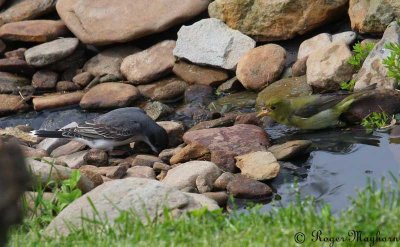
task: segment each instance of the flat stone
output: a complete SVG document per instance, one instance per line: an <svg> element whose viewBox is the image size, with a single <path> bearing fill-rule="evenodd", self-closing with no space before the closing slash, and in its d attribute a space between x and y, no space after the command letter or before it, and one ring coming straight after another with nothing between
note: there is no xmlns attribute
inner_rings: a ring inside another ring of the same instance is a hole
<svg viewBox="0 0 400 247"><path fill-rule="evenodd" d="M204 207L191 196L170 187L164 185L158 181L139 178L127 178L127 179L111 181L101 185L89 193L76 200L61 212L50 224L43 233L49 236L62 235L69 235L71 225L78 227L86 227L81 225L83 217L91 219L97 215L101 221L106 220L111 223L120 217L120 211L134 211L138 216L142 223L147 224L162 216L165 209L168 209L173 217L177 217L188 211ZM97 211L93 212L93 204Z"/></svg>
<svg viewBox="0 0 400 247"><path fill-rule="evenodd" d="M227 188L228 193L233 196L237 198L252 199L257 199L264 198L268 197L272 195L272 189L267 185L263 183L253 179L247 178L241 175L236 175L233 179L233 180L228 183Z"/></svg>
<svg viewBox="0 0 400 247"><path fill-rule="evenodd" d="M236 76L223 83L217 88L217 92L222 93L234 93L240 91L241 91L245 88L243 86L237 78Z"/></svg>
<svg viewBox="0 0 400 247"><path fill-rule="evenodd" d="M235 162L233 157L251 152L261 151L265 151L269 144L268 137L264 130L257 126L244 124L239 124L231 127L226 127L191 131L184 133L183 139L186 144L196 143L205 147L211 151L211 159L213 162L213 152L215 157L220 159L216 163L223 171L235 171Z"/></svg>
<svg viewBox="0 0 400 247"><path fill-rule="evenodd" d="M340 83L344 81L348 81L352 79L352 76L354 72L354 68L348 62L352 55L352 53L348 46L343 42L337 42L321 48L314 52L310 55L307 61L307 83L313 87L317 91L323 92L334 91L340 89Z"/></svg>
<svg viewBox="0 0 400 247"><path fill-rule="evenodd" d="M0 38L5 40L14 41L33 42L42 43L50 41L55 39L59 37L63 37L67 36L69 32L67 28L62 21L44 20L30 20L28 21L24 21L9 23L4 25L0 27Z"/></svg>
<svg viewBox="0 0 400 247"><path fill-rule="evenodd" d="M94 76L98 76L101 77L107 75L111 75L118 79L122 81L123 77L120 70L121 64L126 57L130 55L134 54L140 51L137 47L130 45L118 45L120 46L115 46L107 49L101 52L87 61L82 69L87 72L88 72Z"/></svg>
<svg viewBox="0 0 400 247"><path fill-rule="evenodd" d="M11 58L16 59L25 60L25 56L24 54L26 50L26 48L17 48L19 49L9 51L4 53L4 56L7 58Z"/></svg>
<svg viewBox="0 0 400 247"><path fill-rule="evenodd" d="M152 167L155 162L161 162L163 161L156 156L150 155L137 155L132 162L132 167L137 166L143 166Z"/></svg>
<svg viewBox="0 0 400 247"><path fill-rule="evenodd" d="M83 165L84 165L84 158L88 151L82 151L71 154L62 156L61 156L56 159L58 162L62 162L66 163L69 168L77 169Z"/></svg>
<svg viewBox="0 0 400 247"><path fill-rule="evenodd" d="M386 45L390 43L400 43L400 25L394 20L387 28L381 40L376 44L374 48L369 54L355 78L356 82L354 90L360 90L372 84L377 84L376 87L378 88L395 89L397 85L396 79L387 77L388 70L383 64L383 60L390 56L391 51L386 48Z"/></svg>
<svg viewBox="0 0 400 247"><path fill-rule="evenodd" d="M224 70L214 68L210 67L200 66L190 63L183 61L179 61L174 64L173 70L174 74L181 78L190 84L199 84L213 86L217 86L228 79L229 77L228 73Z"/></svg>
<svg viewBox="0 0 400 247"><path fill-rule="evenodd" d="M51 12L55 10L55 6L57 2L56 0L18 0L20 1L15 1L4 11L0 13L0 21L3 23L9 23L14 22L34 19L42 16Z"/></svg>
<svg viewBox="0 0 400 247"><path fill-rule="evenodd" d="M32 80L32 85L35 89L44 90L54 89L56 86L58 79L58 74L52 71L48 70L39 70L33 75Z"/></svg>
<svg viewBox="0 0 400 247"><path fill-rule="evenodd" d="M23 152L24 157L31 158L42 158L48 156L48 154L45 150L41 149L37 149L27 146L23 145L20 145L21 148Z"/></svg>
<svg viewBox="0 0 400 247"><path fill-rule="evenodd" d="M33 100L33 104L34 108L36 111L40 111L46 109L51 109L61 107L78 104L81 100L84 94L83 92L78 91L78 92L59 94L60 93L55 94L51 94L44 96L39 97L35 97Z"/></svg>
<svg viewBox="0 0 400 247"><path fill-rule="evenodd" d="M277 160L285 160L290 159L299 155L305 154L306 150L311 146L312 142L308 140L293 140L295 141L290 141L283 144L275 145L271 146L268 150L270 152L274 155Z"/></svg>
<svg viewBox="0 0 400 247"><path fill-rule="evenodd" d="M144 166L136 166L129 168L127 171L126 177L134 177L150 179L155 179L156 177L154 170L150 167Z"/></svg>
<svg viewBox="0 0 400 247"><path fill-rule="evenodd" d="M74 83L70 81L59 81L56 86L56 90L59 92L69 92L76 91L80 89L80 87Z"/></svg>
<svg viewBox="0 0 400 247"><path fill-rule="evenodd" d="M168 78L160 80L151 84L145 85L140 85L137 87L142 95L153 100L161 101L162 102L174 100L181 98L185 91L187 87L187 83L179 78L173 77Z"/></svg>
<svg viewBox="0 0 400 247"><path fill-rule="evenodd" d="M190 192L197 191L201 193L208 192L212 190L214 182L218 178L221 173L219 169L214 163L206 161L191 161L180 165L168 171L167 175L162 181L162 183L186 192Z"/></svg>
<svg viewBox="0 0 400 247"><path fill-rule="evenodd" d="M179 30L177 43L173 53L176 57L186 59L196 64L205 65L209 65L230 70L234 70L241 57L251 49L255 47L255 41L252 39L236 30L231 29L221 21L213 18L201 20L190 26L184 26Z"/></svg>
<svg viewBox="0 0 400 247"><path fill-rule="evenodd" d="M347 12L348 0L337 0L320 2L319 0L309 0L305 2L294 0L255 1L251 0L240 0L236 1L226 0L215 0L209 6L209 13L210 17L222 20L229 26L243 33L252 37L258 41L271 41L291 39L296 36L304 34L335 19L339 18Z"/></svg>
<svg viewBox="0 0 400 247"><path fill-rule="evenodd" d="M42 162L31 159L26 159L27 163L28 169L32 171L33 178L33 182L32 186L35 188L40 185L44 187L48 186L49 179L56 182L60 182L64 180L69 179L72 172L72 169L65 167L57 165L52 165ZM89 192L95 187L93 182L83 175L81 177L77 184L78 188L82 190L83 193Z"/></svg>
<svg viewBox="0 0 400 247"><path fill-rule="evenodd" d="M88 0L83 3L78 0L60 0L57 4L57 11L59 15L71 31L85 44L102 45L118 43L123 43L156 33L164 31L174 26L185 22L196 16L206 10L209 3L209 0L157 0L153 1L141 0L133 2L129 0L121 0L116 4L107 0ZM174 11L170 11L173 5Z"/></svg>
<svg viewBox="0 0 400 247"><path fill-rule="evenodd" d="M4 59L0 59L0 71L29 76L31 76L34 74L35 70L33 67L28 64L27 64L25 60L15 59L10 59L6 58Z"/></svg>
<svg viewBox="0 0 400 247"><path fill-rule="evenodd" d="M209 161L211 158L210 150L207 148L201 145L197 144L189 144L174 154L170 159L170 164L173 165L175 164L187 162L191 160L202 160Z"/></svg>
<svg viewBox="0 0 400 247"><path fill-rule="evenodd" d="M66 144L59 147L58 147L51 152L51 157L55 157L56 158L62 156L69 155L83 150L84 148L85 150L86 145L76 141L71 141Z"/></svg>
<svg viewBox="0 0 400 247"><path fill-rule="evenodd" d="M96 86L90 89L83 97L80 103L81 108L86 109L102 109L113 108L126 107L131 105L140 96L139 91L135 86L127 84L121 83L115 83L112 82L108 83L103 83Z"/></svg>
<svg viewBox="0 0 400 247"><path fill-rule="evenodd" d="M172 40L165 40L143 51L136 53L125 58L122 63L120 70L127 80L135 84L144 84L158 79L171 72L175 62L175 58L173 55L173 50L175 47L176 42Z"/></svg>
<svg viewBox="0 0 400 247"><path fill-rule="evenodd" d="M24 111L28 110L30 108L28 104L19 96L14 95L0 94L0 116Z"/></svg>
<svg viewBox="0 0 400 247"><path fill-rule="evenodd" d="M37 149L41 149L46 151L46 152L50 154L52 151L59 147L68 143L70 141L66 138L46 138L40 142L36 147ZM69 128L72 128L77 126L78 124L75 122L73 122L69 124L59 129Z"/></svg>
<svg viewBox="0 0 400 247"><path fill-rule="evenodd" d="M35 46L25 51L25 56L27 63L34 66L39 67L45 66L56 62L62 59L67 57L73 53L78 46L79 40L75 38L62 38Z"/></svg>
<svg viewBox="0 0 400 247"><path fill-rule="evenodd" d="M235 157L236 161L236 166L241 169L241 174L249 178L257 180L265 180L272 179L278 176L280 170L280 166L275 157L271 152L260 151L251 153Z"/></svg>
<svg viewBox="0 0 400 247"><path fill-rule="evenodd" d="M240 112L244 110L245 109L251 110L255 106L256 102L257 94L256 92L248 91L241 91L243 92L234 93L224 96L210 103L207 108L211 111L215 113L216 112L222 114L224 114L232 112Z"/></svg>
<svg viewBox="0 0 400 247"><path fill-rule="evenodd" d="M237 66L236 75L238 79L243 85L246 88L252 90L260 90L277 80L280 76L285 66L286 60L286 50L282 47L278 45L272 44L268 44L266 45L260 46L251 50L242 57L241 57Z"/></svg>

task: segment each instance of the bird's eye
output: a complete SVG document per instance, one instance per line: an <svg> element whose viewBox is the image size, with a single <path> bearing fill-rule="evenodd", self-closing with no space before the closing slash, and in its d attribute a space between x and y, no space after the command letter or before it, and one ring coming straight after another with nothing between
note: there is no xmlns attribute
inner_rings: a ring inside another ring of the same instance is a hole
<svg viewBox="0 0 400 247"><path fill-rule="evenodd" d="M274 105L270 106L271 111L272 110L275 110L277 108L275 107L277 106Z"/></svg>

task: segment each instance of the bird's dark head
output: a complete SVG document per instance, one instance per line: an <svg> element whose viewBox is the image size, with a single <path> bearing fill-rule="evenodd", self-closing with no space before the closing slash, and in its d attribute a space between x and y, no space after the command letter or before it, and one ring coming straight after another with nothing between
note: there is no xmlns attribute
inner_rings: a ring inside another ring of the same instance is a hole
<svg viewBox="0 0 400 247"><path fill-rule="evenodd" d="M151 147L154 152L158 154L159 153L163 150L167 148L169 143L169 140L167 132L161 127L158 127L158 128L150 133L148 137L152 145L152 147Z"/></svg>
<svg viewBox="0 0 400 247"><path fill-rule="evenodd" d="M276 98L272 98L264 102L264 105L260 107L259 112L257 116L260 117L269 116L273 119L279 122L283 122L284 118L286 118L289 113L290 108L290 104L287 100L283 99Z"/></svg>

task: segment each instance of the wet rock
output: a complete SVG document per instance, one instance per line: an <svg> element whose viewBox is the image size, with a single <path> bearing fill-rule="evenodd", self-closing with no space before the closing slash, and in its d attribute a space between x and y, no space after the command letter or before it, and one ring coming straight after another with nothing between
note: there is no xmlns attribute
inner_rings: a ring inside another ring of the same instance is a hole
<svg viewBox="0 0 400 247"><path fill-rule="evenodd" d="M248 114L243 114L236 116L234 125L239 124L250 124L262 127L263 123L257 116L259 114L255 113L246 113Z"/></svg>
<svg viewBox="0 0 400 247"><path fill-rule="evenodd" d="M214 112L218 112L222 114L230 112L253 108L256 102L256 99L257 95L255 92L245 91L228 95L218 99L218 100L212 102L208 105L208 109Z"/></svg>
<svg viewBox="0 0 400 247"><path fill-rule="evenodd" d="M38 67L45 66L56 62L62 59L67 57L73 53L78 46L79 40L75 38L62 38L64 39L59 39L38 45L26 50L25 55L26 60L28 64Z"/></svg>
<svg viewBox="0 0 400 247"><path fill-rule="evenodd" d="M213 92L213 88L211 86L203 85L191 85L187 87L187 88L184 95L184 100L185 104L192 104L192 103L205 106L209 104L214 98Z"/></svg>
<svg viewBox="0 0 400 247"><path fill-rule="evenodd" d="M213 189L213 185L215 181L221 173L219 169L214 163L206 161L191 161L180 165L168 171L167 175L162 181L162 183L186 192L193 192L197 191L201 193L209 192Z"/></svg>
<svg viewBox="0 0 400 247"><path fill-rule="evenodd" d="M275 157L271 152L260 151L258 152L250 153L243 155L235 157L236 161L236 166L241 169L241 174L249 178L257 180L266 180L275 178L279 174L280 170L280 166Z"/></svg>
<svg viewBox="0 0 400 247"><path fill-rule="evenodd" d="M247 178L241 175L236 175L231 182L228 183L227 188L228 193L233 196L237 198L253 199L264 198L268 197L272 195L272 189L267 185L263 183L253 179Z"/></svg>
<svg viewBox="0 0 400 247"><path fill-rule="evenodd" d="M56 90L60 92L67 92L76 91L80 89L80 87L74 83L70 81L59 81L56 86Z"/></svg>
<svg viewBox="0 0 400 247"><path fill-rule="evenodd" d="M132 210L136 213L142 222L146 224L163 215L165 209L171 210L173 216L177 217L185 212L196 209L202 208L201 204L197 202L190 196L154 180L138 178L127 178L127 179L111 181L101 185L89 193L76 200L60 213L50 224L45 231L45 235L52 235L59 234L66 235L70 233L70 224L80 228L82 222L81 217L93 218L96 215L106 215L110 223L116 220L120 215L121 210L126 211ZM93 212L93 204L97 211ZM81 211L81 215L76 213ZM89 203L88 197L91 199Z"/></svg>
<svg viewBox="0 0 400 247"><path fill-rule="evenodd" d="M354 70L354 68L348 62L352 55L352 53L348 46L343 42L336 42L338 43L333 43L325 47L321 48L314 52L310 55L307 61L307 83L311 86L318 91L335 91L339 89L341 82L351 80Z"/></svg>
<svg viewBox="0 0 400 247"><path fill-rule="evenodd" d="M363 33L367 33L376 34L383 33L388 25L393 21L400 17L400 4L396 1L390 1L380 0L371 2L366 0L350 0L349 13L352 29L358 32Z"/></svg>
<svg viewBox="0 0 400 247"><path fill-rule="evenodd" d="M255 41L243 34L226 26L222 21L213 18L201 20L190 26L184 26L179 30L177 43L173 53L176 57L186 59L196 64L209 65L230 70L234 70L240 58L251 49L255 47Z"/></svg>
<svg viewBox="0 0 400 247"><path fill-rule="evenodd" d="M29 109L29 105L19 96L3 94L0 94L0 116L9 114L14 113L25 111Z"/></svg>
<svg viewBox="0 0 400 247"><path fill-rule="evenodd" d="M167 134L168 134L169 144L170 147L175 147L182 143L183 142L182 138L185 131L185 128L182 123L175 121L160 121L156 123L166 130Z"/></svg>
<svg viewBox="0 0 400 247"><path fill-rule="evenodd" d="M187 87L187 83L184 81L175 77L171 77L169 78L160 80L154 83L147 85L141 85L137 87L142 95L153 100L155 100L163 102L167 101L176 100L180 98L184 93Z"/></svg>
<svg viewBox="0 0 400 247"><path fill-rule="evenodd" d="M62 162L66 164L67 164L68 167L73 169L77 169L83 165L85 164L84 158L88 152L89 151L81 151L72 154L61 156L56 159L58 162Z"/></svg>
<svg viewBox="0 0 400 247"><path fill-rule="evenodd" d="M7 58L11 58L16 59L25 60L25 56L24 54L26 50L26 48L18 48L18 49L10 51L4 53L4 56Z"/></svg>
<svg viewBox="0 0 400 247"><path fill-rule="evenodd" d="M306 57L299 60L298 60L293 64L292 69L292 76L295 77L299 77L305 75L306 75L307 67L307 61L308 57Z"/></svg>
<svg viewBox="0 0 400 247"><path fill-rule="evenodd" d="M137 155L132 162L131 166L133 167L136 166L143 166L152 167L154 163L158 162L162 162L162 160L155 156L149 155Z"/></svg>
<svg viewBox="0 0 400 247"><path fill-rule="evenodd" d="M269 146L269 141L265 132L259 127L252 125L239 124L231 127L218 128L199 130L186 132L183 139L187 145L192 143L201 145L207 148L211 151L211 155L215 154L219 161L216 164L226 171L234 171L234 161L233 157L251 152L261 151L265 151L267 146Z"/></svg>
<svg viewBox="0 0 400 247"><path fill-rule="evenodd" d="M93 75L89 72L83 72L74 76L72 79L73 82L78 85L82 88L86 87L93 79L94 78Z"/></svg>
<svg viewBox="0 0 400 247"><path fill-rule="evenodd" d="M307 57L314 52L319 49L327 46L331 44L332 40L332 38L330 34L326 33L322 33L313 37L302 42L299 48L297 59L299 60L303 59Z"/></svg>
<svg viewBox="0 0 400 247"><path fill-rule="evenodd" d="M227 80L229 76L227 72L223 70L209 67L200 66L183 61L179 61L174 64L173 70L174 74L181 78L190 84L199 84L212 86L216 86Z"/></svg>
<svg viewBox="0 0 400 247"><path fill-rule="evenodd" d="M226 206L227 202L229 198L228 194L224 191L221 191L217 192L207 192L203 194L205 196L217 202L218 206L222 207Z"/></svg>
<svg viewBox="0 0 400 247"><path fill-rule="evenodd" d="M226 190L227 185L234 179L235 175L229 172L225 172L221 174L214 183L214 188L218 190Z"/></svg>
<svg viewBox="0 0 400 247"><path fill-rule="evenodd" d="M109 158L107 152L102 150L91 149L85 154L84 159L85 163L89 165L92 165L97 167L106 166L109 164Z"/></svg>
<svg viewBox="0 0 400 247"><path fill-rule="evenodd" d="M85 149L86 145L76 141L71 141L66 144L59 147L58 147L51 152L51 157L55 157L56 158L61 156L73 154L73 153L81 151L84 149Z"/></svg>
<svg viewBox="0 0 400 247"><path fill-rule="evenodd" d="M62 21L44 20L32 20L28 21L25 21L9 23L4 25L0 27L0 38L7 40L13 41L34 42L42 43L50 41L55 39L59 37L64 37L68 35L68 30Z"/></svg>
<svg viewBox="0 0 400 247"><path fill-rule="evenodd" d="M114 108L125 107L129 106L140 96L139 91L137 88L131 85L122 83L115 83L112 82L108 83L103 83L96 86L92 88L85 94L80 102L80 106L84 109L101 109Z"/></svg>
<svg viewBox="0 0 400 247"><path fill-rule="evenodd" d="M242 57L241 57L237 66L236 74L238 79L242 83L245 88L253 90L260 90L267 86L278 79L282 72L284 68L286 60L286 53L285 49L278 45L272 44L268 44L266 45L260 46L251 50Z"/></svg>
<svg viewBox="0 0 400 247"><path fill-rule="evenodd" d="M173 55L173 50L175 47L176 42L172 40L165 40L143 51L136 53L125 58L122 63L120 70L127 80L135 84L145 84L158 79L171 72L175 62L175 58Z"/></svg>
<svg viewBox="0 0 400 247"><path fill-rule="evenodd" d="M25 60L14 59L10 59L4 58L6 59L0 59L0 71L29 76L31 76L33 75L35 71L33 67L27 64Z"/></svg>
<svg viewBox="0 0 400 247"><path fill-rule="evenodd" d="M233 2L229 0L215 0L209 6L209 16L223 20L230 27L238 30L243 33L251 36L259 41L269 41L289 39L308 32L324 24L345 14L348 1L342 0L327 1L322 3L317 0L311 0L306 3L296 0L260 1L241 0Z"/></svg>
<svg viewBox="0 0 400 247"><path fill-rule="evenodd" d="M394 89L396 86L396 79L387 77L388 70L382 62L386 58L390 55L390 50L384 47L390 43L400 43L400 25L396 22L392 22L387 28L381 40L369 54L355 78L356 82L354 90L360 90L372 84L377 84L377 88L381 88Z"/></svg>
<svg viewBox="0 0 400 247"><path fill-rule="evenodd" d="M207 121L204 121L197 124L190 128L190 131L205 129L221 127L228 127L233 125L236 119L237 114L230 114L223 117Z"/></svg>
<svg viewBox="0 0 400 247"><path fill-rule="evenodd" d="M155 102L148 102L143 109L146 113L148 115L154 120L156 120L160 118L168 115L175 111L174 110L174 109L165 104L162 103L158 101L153 101Z"/></svg>
<svg viewBox="0 0 400 247"><path fill-rule="evenodd" d="M271 146L268 150L270 152L274 155L277 160L285 160L290 159L299 155L303 155L311 145L312 143L311 141L307 140L293 140L295 141L290 141L283 144Z"/></svg>
<svg viewBox="0 0 400 247"><path fill-rule="evenodd" d="M73 171L69 168L57 165L52 165L42 162L31 159L27 159L27 165L28 169L32 171L33 179L32 187L35 188L41 184L42 188L48 186L49 179L56 182L60 182L64 180L69 179L72 172ZM77 186L85 193L91 191L95 186L93 182L89 179L86 176L82 175L79 181Z"/></svg>
<svg viewBox="0 0 400 247"><path fill-rule="evenodd" d="M201 145L197 144L189 144L177 152L171 157L170 162L171 165L181 163L187 162L193 160L202 160L209 161L211 158L209 149Z"/></svg>
<svg viewBox="0 0 400 247"><path fill-rule="evenodd" d="M14 0L10 6L4 11L0 15L0 21L3 23L7 23L21 21L34 19L38 17L42 16L51 12L55 9L56 0Z"/></svg>
<svg viewBox="0 0 400 247"><path fill-rule="evenodd" d="M155 179L156 177L154 170L150 167L144 166L136 166L129 168L127 171L126 177L133 177L151 179Z"/></svg>
<svg viewBox="0 0 400 247"><path fill-rule="evenodd" d="M83 92L78 91L78 92L59 94L60 93L55 94L51 94L44 96L39 97L35 97L33 100L33 104L34 108L36 111L40 111L45 109L49 109L61 107L78 104L81 100L84 94Z"/></svg>
<svg viewBox="0 0 400 247"><path fill-rule="evenodd" d="M40 70L34 74L32 80L32 85L35 89L42 90L47 90L54 89L56 86L58 79L58 74L52 71L48 70Z"/></svg>
<svg viewBox="0 0 400 247"><path fill-rule="evenodd" d="M400 93L396 90L384 89L380 89L371 91L368 96L361 99L352 104L347 112L342 115L343 119L349 123L360 123L362 120L364 118L373 112L386 112L389 116L400 112Z"/></svg>
<svg viewBox="0 0 400 247"><path fill-rule="evenodd" d="M94 76L102 77L107 75L111 75L115 76L118 80L122 80L123 78L120 70L121 64L125 57L136 53L140 51L138 48L130 45L119 45L105 50L96 55L86 62L83 68L84 72L88 72Z"/></svg>
<svg viewBox="0 0 400 247"><path fill-rule="evenodd" d="M96 172L96 171L92 169L88 166L83 166L79 168L80 173L87 177L90 181L91 180L94 185L94 187L96 187L100 185L104 182L101 175L97 173Z"/></svg>
<svg viewBox="0 0 400 247"><path fill-rule="evenodd" d="M45 150L41 149L36 149L28 146L20 145L21 148L23 152L24 157L31 158L42 158L48 156L48 154Z"/></svg>
<svg viewBox="0 0 400 247"><path fill-rule="evenodd" d="M240 91L244 89L243 85L240 82L237 78L238 77L233 77L233 78L223 83L217 88L217 92L220 93L232 93Z"/></svg>

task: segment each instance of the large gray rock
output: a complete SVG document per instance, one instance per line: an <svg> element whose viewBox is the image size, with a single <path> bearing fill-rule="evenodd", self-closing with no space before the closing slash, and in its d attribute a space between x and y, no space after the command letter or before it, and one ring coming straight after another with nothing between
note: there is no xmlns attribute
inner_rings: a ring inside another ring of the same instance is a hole
<svg viewBox="0 0 400 247"><path fill-rule="evenodd" d="M385 48L386 45L390 43L400 43L400 25L396 22L392 22L387 28L381 40L370 53L364 62L360 70L355 79L356 79L355 90L360 90L372 84L376 83L378 88L382 88L393 89L396 87L396 80L392 78L387 77L388 70L382 62L389 56L391 51Z"/></svg>
<svg viewBox="0 0 400 247"><path fill-rule="evenodd" d="M129 45L122 45L120 46L115 46L111 48L105 50L93 57L85 63L83 70L89 72L94 76L99 76L101 77L107 75L111 75L119 79L124 79L120 71L120 67L122 62L124 58L140 51L139 49L133 46Z"/></svg>
<svg viewBox="0 0 400 247"><path fill-rule="evenodd" d="M191 161L180 165L168 171L167 176L161 182L165 184L187 192L197 192L203 193L211 191L213 189L213 185L215 181L222 173L218 167L214 163L206 161Z"/></svg>
<svg viewBox="0 0 400 247"><path fill-rule="evenodd" d="M175 56L186 59L194 63L204 65L209 65L231 70L235 69L240 58L251 49L255 47L255 41L249 37L237 31L230 28L221 21L213 18L201 20L190 26L183 26L178 33L178 38L174 52Z"/></svg>
<svg viewBox="0 0 400 247"><path fill-rule="evenodd" d="M171 27L186 21L206 10L209 3L209 0L154 0L150 1L146 0L121 0L117 1L101 0L59 0L56 7L59 15L68 27L82 42L87 44L102 45L116 43L122 43L166 30Z"/></svg>
<svg viewBox="0 0 400 247"><path fill-rule="evenodd" d="M73 53L78 46L79 40L75 38L63 38L35 46L25 51L25 57L28 64L38 67L46 66L47 65L52 64L62 59L67 57Z"/></svg>
<svg viewBox="0 0 400 247"><path fill-rule="evenodd" d="M45 234L53 236L59 234L67 236L70 232L69 224L82 229L82 216L91 219L94 217L98 220L106 220L112 224L120 215L122 211L131 211L135 212L141 221L146 224L151 222L156 218L162 219L165 207L170 210L172 216L177 217L188 211L200 208L204 205L189 195L171 187L164 185L158 181L140 178L127 178L127 179L111 181L103 184L75 201L62 211L50 224L45 230ZM209 206L210 211L219 208L213 204ZM96 209L95 213L92 204Z"/></svg>

